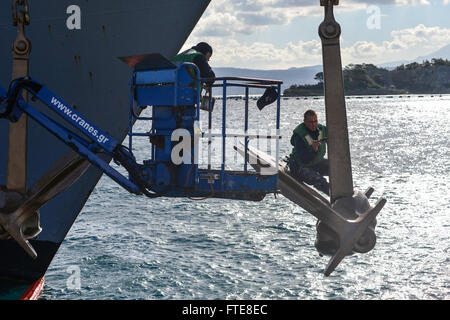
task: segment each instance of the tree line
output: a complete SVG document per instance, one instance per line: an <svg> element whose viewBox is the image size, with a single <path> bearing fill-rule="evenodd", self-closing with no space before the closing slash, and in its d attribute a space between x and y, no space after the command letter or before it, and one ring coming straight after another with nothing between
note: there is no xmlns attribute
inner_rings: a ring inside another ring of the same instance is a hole
<svg viewBox="0 0 450 320"><path fill-rule="evenodd" d="M445 59L431 59L431 61L426 60L421 63L414 62L409 64L403 64L391 70L370 64L350 64L343 69L344 90L346 95L387 94L422 93L450 93L450 61ZM324 85L324 76L322 71L315 75L316 84L298 85L294 85L284 91L284 96L300 96L323 95Z"/></svg>

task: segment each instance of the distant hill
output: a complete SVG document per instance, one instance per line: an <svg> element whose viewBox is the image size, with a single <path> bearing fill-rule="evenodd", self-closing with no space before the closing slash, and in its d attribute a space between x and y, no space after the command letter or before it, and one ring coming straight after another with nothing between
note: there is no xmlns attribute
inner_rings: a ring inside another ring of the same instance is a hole
<svg viewBox="0 0 450 320"><path fill-rule="evenodd" d="M323 71L322 65L286 69L264 70L224 67L213 67L217 77L244 77L283 80L282 92L292 86L304 86L309 88L310 93L315 92L317 83L314 76ZM416 63L421 64L426 60L439 59L450 60L450 45L446 45L429 55L419 57L413 60L403 60L377 65L376 68L385 70L378 73L384 74L387 72L395 70L398 66ZM244 93L243 89L233 87L228 90L228 95L240 95ZM370 89L374 92L385 92L394 93L399 91L393 91L388 88L386 90L373 83L374 88ZM262 90L250 90L250 94L260 94ZM214 95L221 95L221 89L214 89ZM392 81L388 76L385 81ZM440 79L441 83L444 80Z"/></svg>
<svg viewBox="0 0 450 320"><path fill-rule="evenodd" d="M446 60L444 59L450 60L450 44L449 44L430 54L426 56L423 56L419 57L412 62L416 62L421 63L426 60L427 60L431 61L433 58L436 59L440 58Z"/></svg>
<svg viewBox="0 0 450 320"><path fill-rule="evenodd" d="M218 77L243 77L267 79L279 80L283 80L282 91L294 84L300 84L315 83L314 78L316 74L322 71L322 65L311 66L300 68L292 68L284 70L261 70L237 68L213 68L217 78ZM244 93L243 89L234 87L229 90L229 94L242 94ZM262 90L250 90L250 94L257 94L262 93ZM214 95L220 94L219 90L215 90Z"/></svg>
<svg viewBox="0 0 450 320"><path fill-rule="evenodd" d="M378 67L372 64L351 64L344 68L343 73L345 95L370 95L403 94L409 93L416 94L446 94L450 93L450 60L438 59L433 58L431 61L426 60L421 63L414 62L409 64L403 64L391 70ZM314 85L294 85L290 87L282 93L286 96L322 96L324 92L323 89L323 73L318 73L315 78L320 81Z"/></svg>
<svg viewBox="0 0 450 320"><path fill-rule="evenodd" d="M449 44L428 55L424 56L420 56L413 60L402 60L396 61L380 64L377 66L380 67L385 68L390 70L400 65L414 63L414 62L421 63L426 60L439 59L450 60L450 44Z"/></svg>

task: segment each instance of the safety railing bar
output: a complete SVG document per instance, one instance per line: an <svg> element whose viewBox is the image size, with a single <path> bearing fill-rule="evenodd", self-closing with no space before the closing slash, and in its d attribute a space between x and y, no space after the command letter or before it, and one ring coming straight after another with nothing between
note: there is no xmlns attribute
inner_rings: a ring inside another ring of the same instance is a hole
<svg viewBox="0 0 450 320"><path fill-rule="evenodd" d="M129 134L129 149L132 150L133 140L132 142L133 125L134 105L134 87L136 76L136 72L132 72L131 75L131 81L129 97L129 107L130 111L129 116L129 125L128 132L132 134Z"/></svg>
<svg viewBox="0 0 450 320"><path fill-rule="evenodd" d="M222 121L222 155L221 174L222 190L223 192L225 187L224 182L224 173L225 169L226 153L226 144L225 146L226 140L226 102L227 84L227 80L224 80L223 85L223 95L224 99L223 100Z"/></svg>
<svg viewBox="0 0 450 320"><path fill-rule="evenodd" d="M271 135L251 134L246 134L232 133L228 133L224 135L226 136L224 137L229 137L254 138L273 139L280 139L283 137L280 135ZM207 138L222 137L223 135L219 133L208 133L202 132L200 138Z"/></svg>
<svg viewBox="0 0 450 320"><path fill-rule="evenodd" d="M138 87L155 87L170 86L174 86L175 84L175 82L171 82L159 83L155 82L155 83L136 84L133 86Z"/></svg>
<svg viewBox="0 0 450 320"><path fill-rule="evenodd" d="M280 80L265 79L257 78L237 77L218 77L216 78L201 78L200 80L203 82L224 81L228 81L226 82L233 81L243 81L256 82L262 84L281 84L284 82Z"/></svg>
<svg viewBox="0 0 450 320"><path fill-rule="evenodd" d="M229 87L244 87L255 88L266 89L271 87L274 85L264 84L255 84L237 83L230 83L226 85ZM214 87L222 87L222 85L220 84L215 84L211 86Z"/></svg>
<svg viewBox="0 0 450 320"><path fill-rule="evenodd" d="M151 148L152 146L151 153L151 161L155 161L156 157L156 147L154 143L151 143ZM151 135L155 135L156 130L155 129L153 125L152 126L150 131L151 133ZM152 108L152 116L154 119L155 115L155 108Z"/></svg>
<svg viewBox="0 0 450 320"><path fill-rule="evenodd" d="M211 170L211 149L212 141L210 137L208 140L208 170ZM212 132L212 108L209 108L208 113L208 133L211 134Z"/></svg>
<svg viewBox="0 0 450 320"><path fill-rule="evenodd" d="M151 136L151 133L147 132L148 133L142 133L136 132L134 133L128 133L128 135L135 136Z"/></svg>
<svg viewBox="0 0 450 320"><path fill-rule="evenodd" d="M153 120L153 118L151 117L133 117L137 120L147 120L145 121Z"/></svg>
<svg viewBox="0 0 450 320"><path fill-rule="evenodd" d="M278 89L277 108L276 127L276 132L278 136L280 132L280 123L281 103L281 84L278 84L277 89ZM276 170L278 170L279 162L279 139L277 139L276 142L276 166Z"/></svg>
<svg viewBox="0 0 450 320"><path fill-rule="evenodd" d="M245 122L244 126L245 132L248 132L248 125L249 105L249 89L247 86L245 89ZM244 172L247 173L248 169L248 164L247 157L244 157ZM245 137L245 153L243 154L247 154L248 145L248 141L249 142L247 137Z"/></svg>
<svg viewBox="0 0 450 320"><path fill-rule="evenodd" d="M196 115L194 121L199 121L200 119L201 98L201 93L202 89L201 86L201 82L200 80L196 80L196 103L197 105L195 109L196 111ZM194 183L197 187L199 183L199 170L198 165L199 164L195 165L194 174ZM196 78L199 79L200 77L200 71L197 66L195 66ZM192 159L195 159L195 155L196 151L194 146L194 151L193 149L194 154L191 155Z"/></svg>

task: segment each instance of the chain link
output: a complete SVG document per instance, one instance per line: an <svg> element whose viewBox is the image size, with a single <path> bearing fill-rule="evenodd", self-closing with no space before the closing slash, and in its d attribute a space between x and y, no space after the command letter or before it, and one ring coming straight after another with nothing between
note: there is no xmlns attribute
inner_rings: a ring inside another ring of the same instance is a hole
<svg viewBox="0 0 450 320"><path fill-rule="evenodd" d="M31 24L30 23L30 18L28 1L26 0L13 0L13 1L12 5L13 25L16 26L20 23L27 25ZM24 9L19 11L19 7L24 7L22 8Z"/></svg>

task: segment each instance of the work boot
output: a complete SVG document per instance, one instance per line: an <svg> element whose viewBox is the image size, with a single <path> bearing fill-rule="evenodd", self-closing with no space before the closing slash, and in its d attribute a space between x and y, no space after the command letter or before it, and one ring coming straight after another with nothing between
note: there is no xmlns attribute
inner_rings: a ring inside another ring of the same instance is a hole
<svg viewBox="0 0 450 320"><path fill-rule="evenodd" d="M317 172L315 170L308 168L301 168L299 178L305 183L313 186L318 190L324 193L329 196L330 195L329 186L329 185L326 179Z"/></svg>
<svg viewBox="0 0 450 320"><path fill-rule="evenodd" d="M317 181L313 186L318 190L324 193L329 196L330 194L329 184L325 178L321 177L319 178L321 179L317 179Z"/></svg>

